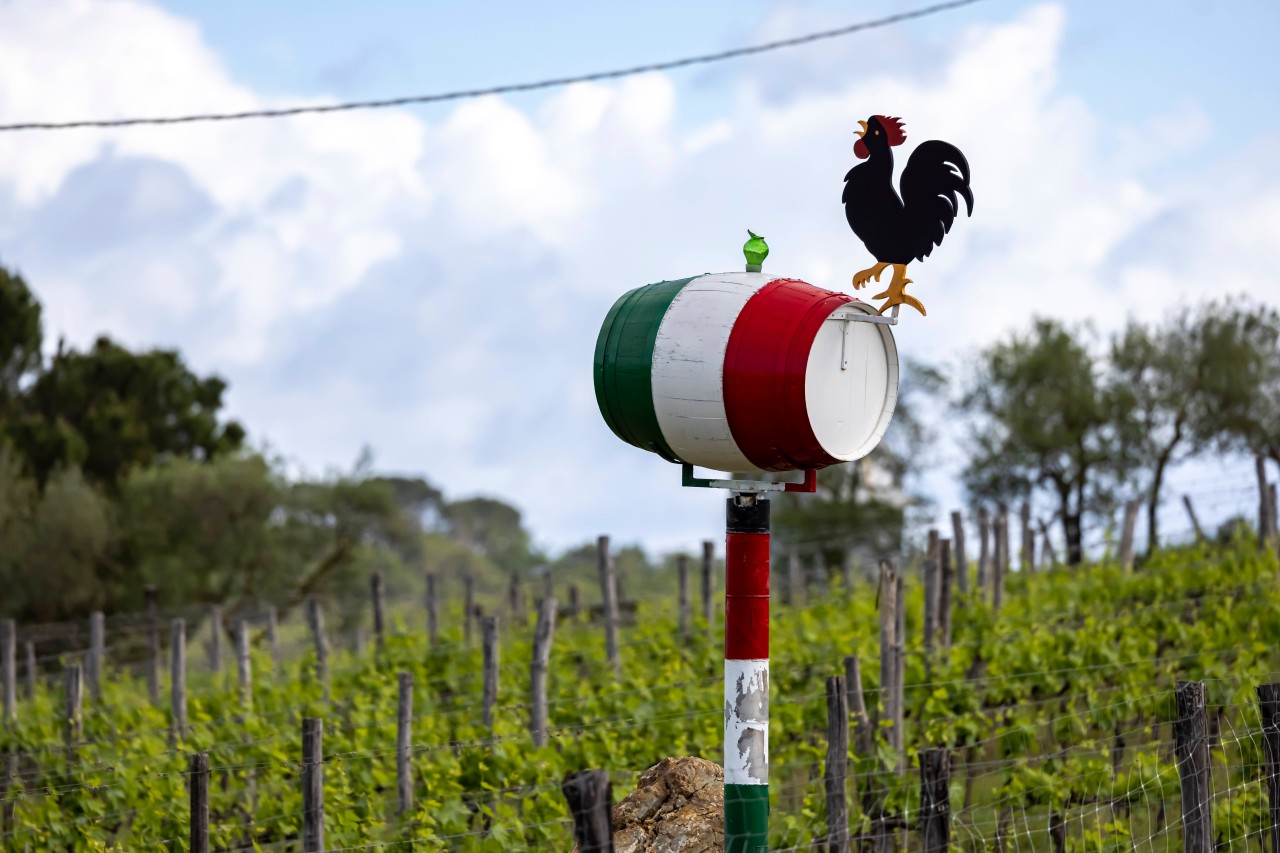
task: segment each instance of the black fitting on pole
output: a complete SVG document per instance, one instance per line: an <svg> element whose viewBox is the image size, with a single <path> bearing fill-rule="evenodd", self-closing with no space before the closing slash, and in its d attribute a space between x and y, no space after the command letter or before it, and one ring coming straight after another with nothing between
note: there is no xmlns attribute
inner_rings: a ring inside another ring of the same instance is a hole
<svg viewBox="0 0 1280 853"><path fill-rule="evenodd" d="M737 494L727 499L726 529L727 533L770 533L770 501L757 494Z"/></svg>

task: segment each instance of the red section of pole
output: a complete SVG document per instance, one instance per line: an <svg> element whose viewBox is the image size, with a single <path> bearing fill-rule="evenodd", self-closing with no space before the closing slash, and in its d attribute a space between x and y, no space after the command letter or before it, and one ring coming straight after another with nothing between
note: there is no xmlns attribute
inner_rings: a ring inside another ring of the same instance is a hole
<svg viewBox="0 0 1280 853"><path fill-rule="evenodd" d="M769 655L769 578L770 538L768 533L728 532L726 541L725 644L725 660L766 660Z"/></svg>

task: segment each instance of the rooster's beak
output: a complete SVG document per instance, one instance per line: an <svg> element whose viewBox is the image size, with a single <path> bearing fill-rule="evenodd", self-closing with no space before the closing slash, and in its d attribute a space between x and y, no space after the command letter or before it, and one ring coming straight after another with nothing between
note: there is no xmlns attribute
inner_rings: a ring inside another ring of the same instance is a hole
<svg viewBox="0 0 1280 853"><path fill-rule="evenodd" d="M855 131L855 134L859 136L860 138L864 136L868 128L868 123L865 121L860 121L858 122L861 127L861 131Z"/></svg>

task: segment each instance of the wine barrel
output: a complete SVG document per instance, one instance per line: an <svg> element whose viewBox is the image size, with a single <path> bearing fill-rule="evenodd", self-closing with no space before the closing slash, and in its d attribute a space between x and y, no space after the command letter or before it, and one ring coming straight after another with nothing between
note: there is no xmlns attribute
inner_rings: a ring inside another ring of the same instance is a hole
<svg viewBox="0 0 1280 853"><path fill-rule="evenodd" d="M890 422L897 400L898 358L890 326L843 319L854 314L876 315L874 308L845 294L760 272L730 272L660 282L631 290L616 301L604 320L595 348L594 377L597 402L607 424L620 439L669 460L727 472L784 471L820 468L863 457L878 444Z"/></svg>

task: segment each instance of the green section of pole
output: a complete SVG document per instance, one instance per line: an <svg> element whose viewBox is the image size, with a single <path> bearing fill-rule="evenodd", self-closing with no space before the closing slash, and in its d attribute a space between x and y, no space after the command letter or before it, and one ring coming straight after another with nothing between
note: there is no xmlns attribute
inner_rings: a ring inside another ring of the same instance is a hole
<svg viewBox="0 0 1280 853"><path fill-rule="evenodd" d="M652 372L653 351L660 324L676 295L693 277L648 285L631 291L619 298L606 317L598 336L594 360L594 378L596 397L602 415L613 432L624 441L657 454L670 461L677 461L660 429L653 403Z"/></svg>
<svg viewBox="0 0 1280 853"><path fill-rule="evenodd" d="M748 785L726 784L724 790L725 804L725 841L724 850L728 853L766 853L768 846L769 790L768 785Z"/></svg>

